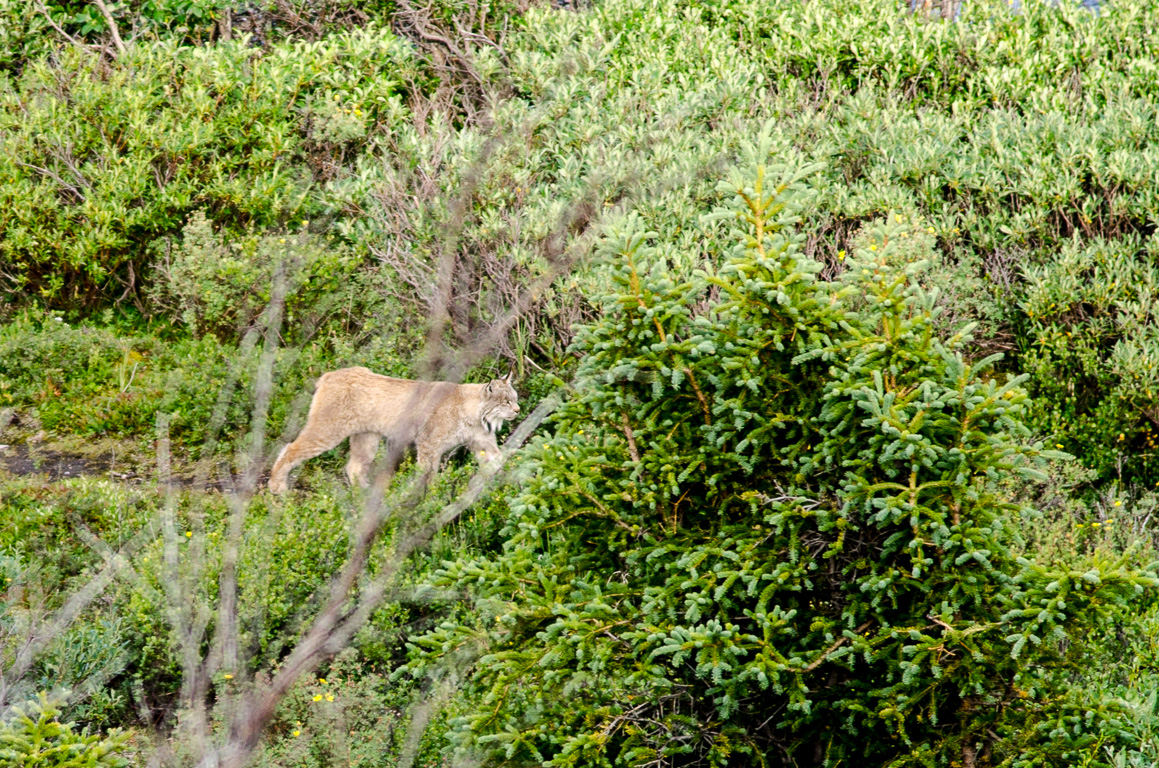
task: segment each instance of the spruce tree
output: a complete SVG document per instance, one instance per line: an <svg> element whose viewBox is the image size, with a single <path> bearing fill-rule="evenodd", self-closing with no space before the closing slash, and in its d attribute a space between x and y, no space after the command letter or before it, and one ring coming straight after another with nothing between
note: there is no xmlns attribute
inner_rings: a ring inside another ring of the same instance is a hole
<svg viewBox="0 0 1159 768"><path fill-rule="evenodd" d="M58 720L62 712L54 701L42 692L39 699L11 709L6 720L0 723L0 765L16 768L124 768L130 763L120 755L129 737L117 729L105 736L76 733L72 723L62 723Z"/></svg>
<svg viewBox="0 0 1159 768"><path fill-rule="evenodd" d="M1081 638L1156 583L1128 558L1092 560L1079 570L1054 569L1014 555L1019 526L1033 523L1035 514L1004 497L1001 480L1034 472L1045 456L1022 425L1028 402L1019 380L990 374L993 358L967 364L969 328L940 339L935 322L936 293L921 286L922 259L932 247L922 225L893 214L869 227L835 280L819 280L822 266L803 254L800 214L813 168L770 160L772 141L766 133L721 188L728 204L704 219L707 233L724 245L720 269L676 278L652 243L658 238L631 216L604 242L604 256L617 266L617 290L605 299L601 318L576 342L582 361L574 395L527 459L529 478L511 504L504 548L497 557L449 563L441 576L474 592L480 625L449 623L416 643L416 667L482 635L489 649L473 669L473 706L458 722L461 738L503 763L563 766L696 765L1062 765L1099 757L1099 747L1130 739L1117 724L1114 701L1083 713L1070 676L1082 658Z"/></svg>

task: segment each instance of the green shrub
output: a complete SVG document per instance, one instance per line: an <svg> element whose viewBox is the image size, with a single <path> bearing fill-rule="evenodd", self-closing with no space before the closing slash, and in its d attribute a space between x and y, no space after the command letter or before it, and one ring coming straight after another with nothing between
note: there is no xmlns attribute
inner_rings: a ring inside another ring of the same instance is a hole
<svg viewBox="0 0 1159 768"><path fill-rule="evenodd" d="M20 0L0 0L0 79L28 60L42 54L50 47L49 24L37 11L34 4Z"/></svg>
<svg viewBox="0 0 1159 768"><path fill-rule="evenodd" d="M195 41L209 38L213 31L214 22L235 4L225 0L132 0L126 3L110 6L110 11L124 36L131 30L138 35L156 36L168 32L178 40L189 39ZM45 0L44 5L59 26L80 40L108 40L109 25L100 9L94 5L75 0Z"/></svg>
<svg viewBox="0 0 1159 768"><path fill-rule="evenodd" d="M6 406L19 405L52 397L59 393L66 379L83 378L92 380L104 386L117 375L114 361L124 362L123 352L129 354L131 367L133 351L131 341L121 343L112 332L88 328L77 328L56 314L38 316L27 313L0 327L0 401Z"/></svg>
<svg viewBox="0 0 1159 768"><path fill-rule="evenodd" d="M84 723L87 728L106 729L123 722L130 713L128 696L112 681L126 670L131 659L123 621L114 615L94 611L63 632L37 661L32 682L37 690L67 691L69 695L68 711L69 717Z"/></svg>
<svg viewBox="0 0 1159 768"><path fill-rule="evenodd" d="M182 238L161 261L155 291L156 302L167 309L169 316L179 318L194 338L212 332L227 339L239 338L270 304L272 292L278 284L290 318L305 311L301 294L307 294L316 300L319 293L336 292L338 285L348 278L350 260L304 229L295 234L287 233L248 236L229 242L221 232L216 232L204 213L200 211L194 214L184 229ZM312 279L324 288L306 285Z"/></svg>
<svg viewBox="0 0 1159 768"><path fill-rule="evenodd" d="M225 368L224 354L214 338L168 346L151 337L136 334L123 336L110 329L87 324L75 326L54 313L40 317L26 313L0 329L0 403L33 413L45 429L77 435L135 435L151 431L159 409L174 410L196 404L206 420L221 381L220 370ZM191 393L188 375L209 363L214 369Z"/></svg>
<svg viewBox="0 0 1159 768"><path fill-rule="evenodd" d="M238 642L250 671L267 668L282 657L307 627L324 596L329 579L342 568L348 553L349 527L344 501L332 487L332 482L321 481L315 494L288 504L272 505L266 495L255 496L245 504L246 524L237 571ZM227 538L229 501L218 494L182 493L176 517L179 567L176 573L165 561L163 540L152 540L132 562L141 578L120 588L116 596L116 612L126 623L123 631L130 640L132 659L128 674L156 693L179 690L182 673L180 647L171 625L170 607L176 600L184 604L217 604L222 552ZM186 592L174 593L178 585Z"/></svg>
<svg viewBox="0 0 1159 768"><path fill-rule="evenodd" d="M26 581L21 588L25 593L28 606L38 603L33 594L45 599L47 608L56 608L65 597L62 593L74 577L86 578L103 563L100 556L78 538L74 529L81 524L116 548L121 546L151 514L151 508L139 490L121 486L108 479L77 478L62 484L46 487L36 478L19 478L4 481L0 487L0 554L14 557L22 565L19 578Z"/></svg>
<svg viewBox="0 0 1159 768"><path fill-rule="evenodd" d="M665 761L745 766L764 759L901 766L966 764L978 759L1015 765L1069 764L1098 759L1104 746L1131 747L1126 704L1110 696L1091 703L1073 678L1089 659L1078 639L1107 626L1158 581L1131 556L1100 552L1064 565L1018 555L1019 530L1037 515L1009 498L999 481L1034 470L1044 453L1023 443L1028 400L1017 379L990 378L991 360L965 363L968 329L940 339L933 318L934 295L919 283L922 226L901 215L870 226L834 282L817 281L822 265L801 253L806 236L795 231L804 170L766 161L773 146L766 134L746 169L722 186L731 203L702 225L725 259L719 269L680 280L669 272L637 219L629 219L603 246L620 288L605 298L604 315L576 344L582 359L576 391L528 462L522 492L512 503L503 552L495 558L462 558L447 565L439 583L473 589L479 620L444 625L415 644L416 668L486 631L492 645L474 669L474 698L459 726L462 738L504 764L633 765Z"/></svg>
<svg viewBox="0 0 1159 768"><path fill-rule="evenodd" d="M1040 423L1089 466L1108 477L1125 478L1152 485L1159 475L1159 338L1157 334L1159 273L1155 265L1159 242L1127 236L1117 241L1077 239L1063 248L1056 260L1038 267L1028 267L1025 297L1026 329L1022 362L1038 384Z"/></svg>
<svg viewBox="0 0 1159 768"><path fill-rule="evenodd" d="M396 765L406 731L407 712L414 692L412 686L391 680L389 676L367 665L357 652L348 649L337 656L321 674L296 686L282 702L269 732L270 737L254 761L254 765L281 768L292 765L302 768L325 768L337 764L360 768Z"/></svg>
<svg viewBox="0 0 1159 768"><path fill-rule="evenodd" d="M111 66L86 49L63 48L56 63L43 59L30 63L16 82L0 82L0 254L10 293L33 290L43 302L86 307L105 304L151 275L151 245L159 237L177 232L192 212L203 208L214 222L237 231L303 222L321 209L320 195L351 140L311 132L319 117L329 118L337 101L368 124L392 127L406 116L399 85L408 65L408 48L388 31L374 29L336 35L325 42L282 46L260 56L240 42L201 49L165 44L135 46Z"/></svg>
<svg viewBox="0 0 1159 768"><path fill-rule="evenodd" d="M97 766L128 767L129 761L121 756L129 735L114 730L105 736L76 734L70 724L60 722L61 709L43 693L39 700L15 707L11 716L0 724L0 757L6 764L23 768L93 768Z"/></svg>

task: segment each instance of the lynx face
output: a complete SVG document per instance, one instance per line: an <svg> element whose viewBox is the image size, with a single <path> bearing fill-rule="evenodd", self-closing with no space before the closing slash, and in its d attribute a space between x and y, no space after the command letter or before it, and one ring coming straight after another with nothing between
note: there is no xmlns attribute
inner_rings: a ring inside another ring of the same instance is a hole
<svg viewBox="0 0 1159 768"><path fill-rule="evenodd" d="M519 407L517 403L517 394L510 382L510 375L501 379L495 379L488 383L484 389L484 395L480 410L480 417L488 432L494 435L505 421L512 420L519 412Z"/></svg>

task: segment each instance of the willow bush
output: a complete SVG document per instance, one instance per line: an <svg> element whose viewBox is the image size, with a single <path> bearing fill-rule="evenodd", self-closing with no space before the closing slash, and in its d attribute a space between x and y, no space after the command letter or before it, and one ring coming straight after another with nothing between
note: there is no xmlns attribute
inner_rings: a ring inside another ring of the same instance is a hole
<svg viewBox="0 0 1159 768"><path fill-rule="evenodd" d="M51 306L93 310L150 282L166 237L178 234L196 210L204 209L216 224L236 230L299 227L324 210L318 197L349 153L366 141L365 124L390 126L405 117L400 76L407 66L408 50L391 32L375 29L336 35L324 42L286 44L265 55L242 42L195 49L166 43L135 47L111 66L98 53L72 47L28 65L15 83L0 83L0 253L6 292L32 295Z"/></svg>
<svg viewBox="0 0 1159 768"><path fill-rule="evenodd" d="M199 211L234 237L276 236L309 220L313 233L340 243L361 259L346 267L382 277L388 295L422 295L432 259L451 237L479 274L503 277L464 282L480 299L457 314L491 316L510 280L524 280L542 267L544 243L576 200L598 209L630 198L648 228L671 234L658 244L675 268L690 269L703 246L686 222L711 195L711 169L733 156L738 142L768 119L810 158L828 163L816 185L819 216L804 248L831 265L863 223L895 210L935 228L947 318L979 321L971 356L1004 351L1003 371L1033 370L1026 386L1040 403L1054 403L1058 381L1084 390L1059 413L1036 407L1030 423L1099 471L1096 481L1157 482L1149 444L1156 402L1121 361L1155 356L1153 320L1114 298L1099 321L1076 304L1054 325L1029 316L1030 290L1074 249L1105 242L1124 272L1148 268L1154 227L1157 124L1153 4L1124 0L1092 13L1073 4L1028 3L1013 14L1004 2L967 2L957 23L933 22L890 1L790 3L611 0L576 13L538 4L524 13L498 4L471 42L470 66L383 31L337 31L313 41L248 37L189 46L178 37L143 38L115 60L68 44L48 57L42 39L43 16L9 8L14 35L36 43L0 82L0 257L6 294L72 310L76 319L147 293L159 277L156 267ZM547 368L563 361L570 330L609 286L610 273L597 268L544 292L534 319L515 327L509 356L531 355ZM1088 338L1090 363L1080 372L1064 347L1039 350L1046 339ZM389 3L358 8L383 25L398 9ZM142 314L172 319L172 307L142 303ZM453 3L432 8L432 24L457 9ZM469 85L435 77L451 68Z"/></svg>
<svg viewBox="0 0 1159 768"><path fill-rule="evenodd" d="M481 622L449 623L415 643L415 669L484 636L489 644L473 670L473 697L458 723L461 738L504 764L583 765L698 764L721 765L1026 765L1099 764L1104 747L1129 746L1133 737L1125 705L1109 697L1090 703L1077 680L1086 652L1079 639L1110 624L1158 582L1131 557L1096 554L1064 565L1015 555L1020 529L1036 516L1002 491L1001 480L1036 470L1052 454L1027 441L1025 377L993 375L991 359L967 363L968 327L944 339L935 327L935 294L919 279L930 244L912 247L928 227L899 213L871 224L833 282L817 279L823 265L804 254L798 219L812 167L771 159L768 134L722 187L729 205L704 220L704 232L720 245L721 265L680 281L672 276L637 217L629 218L603 245L619 286L603 301L603 315L575 345L582 358L575 394L528 459L527 476L511 506L502 552L493 558L461 558L441 571L441 584L470 588Z"/></svg>
<svg viewBox="0 0 1159 768"><path fill-rule="evenodd" d="M959 23L932 23L889 2L849 3L672 2L608 2L578 16L534 11L514 48L528 51L514 69L520 88L538 102L560 92L573 100L560 125L588 114L625 115L620 133L633 136L633 114L655 121L654 107L681 93L689 102L689 120L655 138L658 159L670 167L707 154L702 135L723 155L769 117L807 156L828 162L815 204L821 212L804 247L809 254L832 264L861 225L892 210L924 218L936 231L938 257L946 271L941 301L951 316L979 322L970 357L1005 351L1003 370L1022 371L1024 354L1043 337L1028 314L1030 270L1052 271L1067 253L1097 239L1111 249L1119 271L1149 270L1156 205L1156 99L1152 4L1125 2L1093 14L1072 4L1031 3L1012 14L1004 2L965 3ZM1156 400L1115 362L1127 352L1156 356L1151 317L1115 304L1097 321L1073 301L1063 329L1091 337L1090 379L1075 384L1091 394L1068 402L1063 418L1053 415L1056 388L1080 375L1061 347L1025 365L1031 394L1044 405L1028 418L1109 479L1156 483L1148 440ZM677 229L712 186L700 181L639 208L649 228L669 234L658 246L676 266L701 249L692 228ZM551 88L556 80L539 74L559 49L594 66L589 88ZM1128 404L1112 393L1128 387L1136 391ZM1088 272L1090 284L1114 282Z"/></svg>

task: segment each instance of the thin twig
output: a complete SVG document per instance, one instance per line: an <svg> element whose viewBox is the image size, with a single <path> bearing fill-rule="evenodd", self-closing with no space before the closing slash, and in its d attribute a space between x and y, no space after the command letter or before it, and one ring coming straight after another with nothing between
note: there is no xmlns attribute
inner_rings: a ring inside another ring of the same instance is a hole
<svg viewBox="0 0 1159 768"><path fill-rule="evenodd" d="M76 46L84 48L85 46L62 29L56 22L40 0L34 0L36 6L39 11L47 20L54 29L63 37Z"/></svg>
<svg viewBox="0 0 1159 768"><path fill-rule="evenodd" d="M631 427L627 413L621 413L623 430L628 443L629 453L632 459L635 463L639 463L640 459L640 455L634 438L634 434Z"/></svg>
<svg viewBox="0 0 1159 768"><path fill-rule="evenodd" d="M109 27L113 41L120 55L124 55L127 51L119 33L118 27L110 11L103 0L92 0L104 17Z"/></svg>
<svg viewBox="0 0 1159 768"><path fill-rule="evenodd" d="M834 652L848 641L848 637L844 635L837 639L812 662L804 668L803 672L812 672L819 666ZM854 631L855 634L862 634L874 621L869 620L857 627Z"/></svg>

